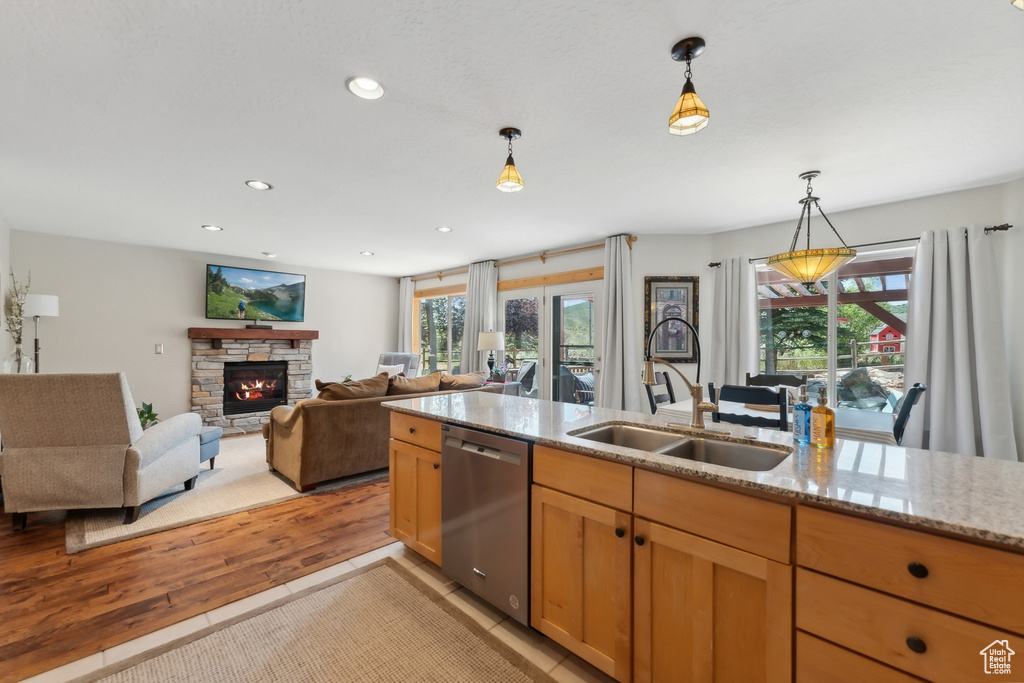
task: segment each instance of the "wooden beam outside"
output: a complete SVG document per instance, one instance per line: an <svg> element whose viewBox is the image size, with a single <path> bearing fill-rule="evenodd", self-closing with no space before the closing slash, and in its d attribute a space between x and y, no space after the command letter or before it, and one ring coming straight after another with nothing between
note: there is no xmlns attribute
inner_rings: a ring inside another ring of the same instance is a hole
<svg viewBox="0 0 1024 683"><path fill-rule="evenodd" d="M860 307L883 323L890 326L905 337L907 333L906 326L906 322L900 319L873 301L859 302Z"/></svg>
<svg viewBox="0 0 1024 683"><path fill-rule="evenodd" d="M908 290L903 289L899 290L893 290L869 292L838 293L838 304L860 304L881 301L908 301ZM826 294L796 297L786 297L771 299L759 299L759 309L793 308L800 307L826 306L828 298Z"/></svg>

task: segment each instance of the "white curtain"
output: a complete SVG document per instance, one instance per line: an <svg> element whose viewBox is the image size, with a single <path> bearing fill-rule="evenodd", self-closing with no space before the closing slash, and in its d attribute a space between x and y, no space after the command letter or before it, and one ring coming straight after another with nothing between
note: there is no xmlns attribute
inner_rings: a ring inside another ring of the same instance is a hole
<svg viewBox="0 0 1024 683"><path fill-rule="evenodd" d="M631 251L625 235L608 237L605 242L605 256L603 290L605 313L605 321L602 333L602 355L598 363L600 369L595 404L601 407L637 411L641 409L640 396L641 374L637 346L638 336L634 306L631 265Z"/></svg>
<svg viewBox="0 0 1024 683"><path fill-rule="evenodd" d="M994 252L995 236L987 237L981 228L924 232L915 253L909 297L905 387L921 381L929 387L911 413L903 445L1014 461L1018 460L1014 436L1009 373L1000 299L1001 287Z"/></svg>
<svg viewBox="0 0 1024 683"><path fill-rule="evenodd" d="M398 352L411 353L416 351L413 347L413 327L417 318L414 306L415 284L411 277L402 277L399 283L399 288Z"/></svg>
<svg viewBox="0 0 1024 683"><path fill-rule="evenodd" d="M710 373L707 380L720 384L745 384L747 372L757 375L759 366L759 347L756 272L755 266L745 258L734 258L722 261L715 271L714 284L713 322L710 343L703 344L703 349L710 351Z"/></svg>
<svg viewBox="0 0 1024 683"><path fill-rule="evenodd" d="M464 333L461 358L460 373L475 372L486 369L486 361L487 353L478 349L478 336L480 332L499 331L497 311L497 292L498 270L495 266L495 261L491 260L469 265L469 276L467 288ZM495 353L496 362L500 362L505 358L500 351Z"/></svg>

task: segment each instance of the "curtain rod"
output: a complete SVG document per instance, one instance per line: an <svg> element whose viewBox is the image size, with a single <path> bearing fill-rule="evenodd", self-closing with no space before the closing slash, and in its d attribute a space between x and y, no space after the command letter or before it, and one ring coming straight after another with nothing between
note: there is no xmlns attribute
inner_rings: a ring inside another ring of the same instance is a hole
<svg viewBox="0 0 1024 683"><path fill-rule="evenodd" d="M907 238L851 245L852 249L907 242L916 242L920 240L920 236L919 237ZM986 235L994 231L1006 231L1014 226L1007 223L996 226L985 227L984 232ZM756 261L760 261L767 260L770 256L765 257L749 258L748 262L752 263ZM720 262L709 263L709 267L716 267L720 265ZM965 238L968 232L965 228Z"/></svg>
<svg viewBox="0 0 1024 683"><path fill-rule="evenodd" d="M552 252L541 252L537 254L512 260L502 261L495 261L494 267L511 265L538 259L545 263L547 258L562 255L601 248L605 246L604 242ZM468 267L456 270L441 272L440 271L435 274L416 276L411 278L412 282L416 282L431 279L435 277L440 281L443 277L448 276L468 273ZM633 245L639 238L633 235L627 235L627 244L630 250Z"/></svg>

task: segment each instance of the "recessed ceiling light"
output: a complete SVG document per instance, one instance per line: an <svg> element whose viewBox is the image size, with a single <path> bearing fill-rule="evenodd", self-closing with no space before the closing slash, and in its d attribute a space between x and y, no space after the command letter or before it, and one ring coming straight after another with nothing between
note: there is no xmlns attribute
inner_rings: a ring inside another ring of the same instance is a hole
<svg viewBox="0 0 1024 683"><path fill-rule="evenodd" d="M452 228L445 226L441 226L436 228L437 231L444 233L448 233L452 231Z"/></svg>
<svg viewBox="0 0 1024 683"><path fill-rule="evenodd" d="M268 257L269 258L276 258L278 254L271 252L262 252L264 256Z"/></svg>
<svg viewBox="0 0 1024 683"><path fill-rule="evenodd" d="M251 188L259 190L269 190L274 189L272 185L266 182L259 180L254 179L245 181L245 184Z"/></svg>
<svg viewBox="0 0 1024 683"><path fill-rule="evenodd" d="M374 252L370 251L361 251L360 254L364 256L373 256L374 254Z"/></svg>
<svg viewBox="0 0 1024 683"><path fill-rule="evenodd" d="M361 98L372 100L378 99L384 95L384 88L375 80L368 77L361 77L352 77L346 80L346 86L351 93Z"/></svg>
<svg viewBox="0 0 1024 683"><path fill-rule="evenodd" d="M224 229L220 227L215 225L209 224L205 224L201 226L201 227L206 230L211 231L221 231Z"/></svg>

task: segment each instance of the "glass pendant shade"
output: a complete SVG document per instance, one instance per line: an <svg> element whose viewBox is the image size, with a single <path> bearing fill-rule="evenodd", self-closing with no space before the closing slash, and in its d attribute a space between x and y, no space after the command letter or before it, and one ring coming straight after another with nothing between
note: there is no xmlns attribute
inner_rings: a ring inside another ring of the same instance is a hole
<svg viewBox="0 0 1024 683"><path fill-rule="evenodd" d="M809 285L819 281L833 271L841 267L855 258L857 251L844 247L840 248L808 249L788 252L769 257L766 262L767 266L805 285Z"/></svg>
<svg viewBox="0 0 1024 683"><path fill-rule="evenodd" d="M669 133L677 135L687 135L695 133L703 129L709 123L709 111L696 93L691 81L687 79L681 95L669 120Z"/></svg>
<svg viewBox="0 0 1024 683"><path fill-rule="evenodd" d="M507 159L506 164L496 184L497 189L504 192L516 192L523 189L524 183L515 166L512 156L510 154Z"/></svg>

